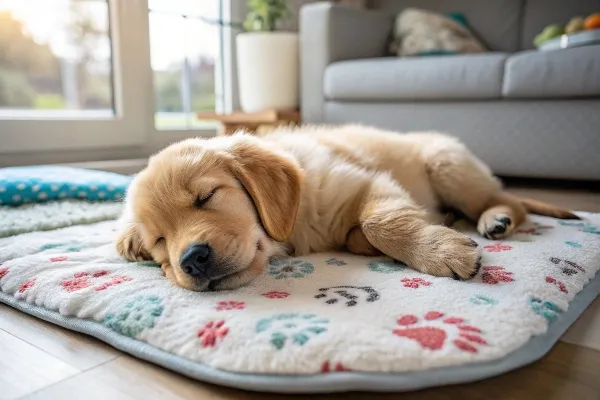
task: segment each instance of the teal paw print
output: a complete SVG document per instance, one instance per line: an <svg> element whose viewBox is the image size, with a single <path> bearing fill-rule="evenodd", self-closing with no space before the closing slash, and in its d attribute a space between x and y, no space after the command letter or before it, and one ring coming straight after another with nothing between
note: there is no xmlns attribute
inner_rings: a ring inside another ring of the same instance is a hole
<svg viewBox="0 0 600 400"><path fill-rule="evenodd" d="M582 246L583 245L578 242L572 241L565 241L565 245L566 244L572 247L577 248L581 248Z"/></svg>
<svg viewBox="0 0 600 400"><path fill-rule="evenodd" d="M408 266L400 261L392 260L390 261L373 261L368 263L368 267L370 271L388 274L400 271Z"/></svg>
<svg viewBox="0 0 600 400"><path fill-rule="evenodd" d="M297 259L285 259L281 260L275 260L270 263L268 267L268 273L276 279L302 278L310 274L314 271L314 267L312 263Z"/></svg>
<svg viewBox="0 0 600 400"><path fill-rule="evenodd" d="M583 227L583 232L596 234L600 234L600 227L595 226L591 225L587 225Z"/></svg>
<svg viewBox="0 0 600 400"><path fill-rule="evenodd" d="M476 305L495 305L499 302L497 300L491 297L486 296L482 295L475 295L470 298L470 302Z"/></svg>
<svg viewBox="0 0 600 400"><path fill-rule="evenodd" d="M162 300L156 296L139 296L127 303L123 308L116 312L106 314L104 320L104 325L121 334L127 336L134 338L144 330L153 328L157 318L161 316L164 308L162 304Z"/></svg>
<svg viewBox="0 0 600 400"><path fill-rule="evenodd" d="M40 247L39 251L44 251L52 249L59 249L63 250L67 252L77 252L84 248L85 248L85 246L81 244L77 243L49 243Z"/></svg>
<svg viewBox="0 0 600 400"><path fill-rule="evenodd" d="M545 318L550 322L556 319L563 310L556 305L552 302L548 301L544 301L536 297L532 297L529 301L531 307L535 313Z"/></svg>
<svg viewBox="0 0 600 400"><path fill-rule="evenodd" d="M256 333L271 332L270 338L270 342L277 350L281 350L288 344L303 346L313 337L327 331L328 319L321 318L314 314L302 314L293 313L289 314L280 314L267 318L262 319L256 324Z"/></svg>

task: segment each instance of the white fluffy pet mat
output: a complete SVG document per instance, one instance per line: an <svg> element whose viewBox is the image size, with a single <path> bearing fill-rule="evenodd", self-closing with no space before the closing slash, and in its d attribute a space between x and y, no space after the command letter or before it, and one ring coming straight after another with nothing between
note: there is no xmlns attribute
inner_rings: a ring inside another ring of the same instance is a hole
<svg viewBox="0 0 600 400"><path fill-rule="evenodd" d="M259 391L307 393L354 390L401 391L477 380L512 370L542 357L599 293L600 283L596 273L600 266L600 215L582 214L583 221L562 221L534 216L510 240L489 241L467 231L483 248L483 263L479 274L471 281L464 282L421 274L387 258L366 258L343 254L319 254L273 262L251 285L234 291L201 293L187 291L169 283L154 263L127 263L117 255L111 243L116 222L107 221L52 230L31 232L0 239L0 300L12 307L67 328L92 335L123 351L197 379L223 385Z"/></svg>

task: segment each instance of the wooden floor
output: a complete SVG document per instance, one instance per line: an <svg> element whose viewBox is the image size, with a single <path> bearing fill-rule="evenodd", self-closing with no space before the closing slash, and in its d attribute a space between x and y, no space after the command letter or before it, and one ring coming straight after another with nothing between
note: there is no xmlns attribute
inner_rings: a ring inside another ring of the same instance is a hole
<svg viewBox="0 0 600 400"><path fill-rule="evenodd" d="M0 399L135 399L208 399L212 400L229 399L259 400L288 399L295 396L271 395L239 391L201 383L129 356L95 339L69 331L21 313L4 305L0 305ZM531 365L498 377L475 383L439 388L404 394L385 394L359 393L313 396L307 398L316 399L374 400L385 399L511 399L544 400L563 399L600 400L600 299L597 299L546 357ZM511 182L511 190L517 194L549 201L577 210L600 212L600 189L589 186L571 187L532 188L531 184L525 185Z"/></svg>

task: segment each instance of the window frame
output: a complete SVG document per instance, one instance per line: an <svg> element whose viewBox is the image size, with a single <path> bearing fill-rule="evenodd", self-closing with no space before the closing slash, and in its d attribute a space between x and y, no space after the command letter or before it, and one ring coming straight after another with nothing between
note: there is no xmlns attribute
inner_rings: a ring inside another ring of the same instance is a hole
<svg viewBox="0 0 600 400"><path fill-rule="evenodd" d="M120 158L125 150L131 150L132 157L143 157L155 152L157 147L189 137L210 137L216 134L216 128L171 130L158 130L155 126L155 113L153 75L150 60L149 12L147 0L108 0L113 70L114 115L107 117L95 112L82 111L76 118L63 117L43 118L35 115L35 111L16 117L7 110L0 111L0 159L4 158L8 161L0 161L0 167L10 165L36 164L41 160L55 160L60 163L64 160L87 161L71 154L77 152L87 154L100 149L101 159ZM236 32L229 27L220 27L221 53L217 65L217 95L224 100L217 104L218 111L227 112L235 108L236 76L234 65L235 41ZM244 12L237 0L221 0L223 20ZM99 161L98 157L93 157L95 161Z"/></svg>

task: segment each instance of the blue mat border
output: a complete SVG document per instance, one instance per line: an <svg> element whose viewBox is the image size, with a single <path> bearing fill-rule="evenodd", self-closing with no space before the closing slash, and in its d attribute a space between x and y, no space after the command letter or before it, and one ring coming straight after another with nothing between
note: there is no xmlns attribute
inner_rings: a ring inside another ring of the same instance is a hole
<svg viewBox="0 0 600 400"><path fill-rule="evenodd" d="M71 330L93 336L124 352L201 381L240 389L263 392L286 393L328 393L350 391L396 392L409 391L444 385L472 382L495 376L529 364L543 357L597 296L600 292L600 273L596 275L572 301L568 310L553 321L545 334L531 338L527 344L501 359L488 362L403 373L369 373L347 372L307 375L285 375L240 373L218 370L156 348L146 343L118 334L98 322L63 316L59 313L15 299L12 295L0 292L0 301L21 311Z"/></svg>

